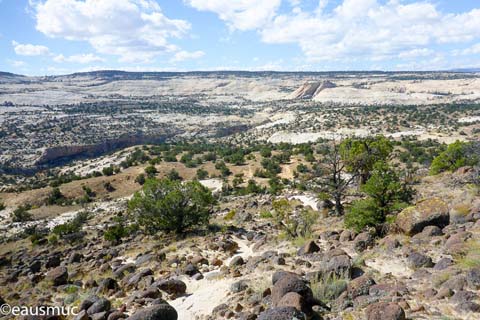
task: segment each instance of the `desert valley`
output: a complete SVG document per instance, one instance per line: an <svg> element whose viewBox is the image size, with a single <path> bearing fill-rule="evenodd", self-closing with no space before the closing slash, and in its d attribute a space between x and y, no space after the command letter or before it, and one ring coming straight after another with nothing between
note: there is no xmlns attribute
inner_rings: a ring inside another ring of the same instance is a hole
<svg viewBox="0 0 480 320"><path fill-rule="evenodd" d="M279 320L302 319L476 319L480 318L480 73L469 72L147 72L99 71L58 76L32 77L0 72L0 304L76 307L75 320L154 319L173 320L208 319Z"/></svg>

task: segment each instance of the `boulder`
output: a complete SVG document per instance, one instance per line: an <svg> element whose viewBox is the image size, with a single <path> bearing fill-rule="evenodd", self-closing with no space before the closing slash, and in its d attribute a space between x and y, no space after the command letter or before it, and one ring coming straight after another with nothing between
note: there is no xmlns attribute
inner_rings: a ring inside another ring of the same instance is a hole
<svg viewBox="0 0 480 320"><path fill-rule="evenodd" d="M175 309L171 306L167 304L160 304L156 305L150 307L138 310L131 316L126 319L128 320L178 320L178 315Z"/></svg>
<svg viewBox="0 0 480 320"><path fill-rule="evenodd" d="M374 244L374 240L372 236L369 232L362 232L355 237L354 242L354 247L357 252L362 252Z"/></svg>
<svg viewBox="0 0 480 320"><path fill-rule="evenodd" d="M469 270L466 275L466 279L468 286L472 289L476 290L480 289L480 268L478 267L477 267Z"/></svg>
<svg viewBox="0 0 480 320"><path fill-rule="evenodd" d="M87 313L88 315L92 315L98 313L109 311L111 307L111 302L107 299L103 298L99 298L98 300L93 303L89 308L88 306Z"/></svg>
<svg viewBox="0 0 480 320"><path fill-rule="evenodd" d="M57 253L49 257L46 262L45 266L47 269L54 268L60 266L61 262L61 258L60 254Z"/></svg>
<svg viewBox="0 0 480 320"><path fill-rule="evenodd" d="M447 257L443 257L445 258L441 258L436 264L435 263L434 270L440 271L446 269L450 266L454 264L453 260Z"/></svg>
<svg viewBox="0 0 480 320"><path fill-rule="evenodd" d="M238 293L243 291L247 289L248 287L247 281L243 280L239 280L241 281L234 282L230 287L230 291L233 293Z"/></svg>
<svg viewBox="0 0 480 320"><path fill-rule="evenodd" d="M183 273L187 275L192 276L198 273L199 271L197 267L191 263L190 263L186 265L183 271Z"/></svg>
<svg viewBox="0 0 480 320"><path fill-rule="evenodd" d="M419 202L414 206L405 209L399 213L396 222L399 227L408 235L414 235L423 231L426 226L435 226L442 228L449 224L449 211L447 203L438 198L429 198Z"/></svg>
<svg viewBox="0 0 480 320"><path fill-rule="evenodd" d="M459 290L453 295L450 301L453 303L458 304L467 303L465 302L470 302L477 299L478 297L476 293L469 291L463 290Z"/></svg>
<svg viewBox="0 0 480 320"><path fill-rule="evenodd" d="M409 266L413 269L416 269L424 267L428 268L433 267L433 263L431 258L421 253L415 252L413 252L409 254L407 258Z"/></svg>
<svg viewBox="0 0 480 320"><path fill-rule="evenodd" d="M355 299L356 297L369 294L369 290L371 286L375 285L375 281L369 276L368 275L364 275L362 276L357 278L353 280L348 284L347 289L348 295L351 299Z"/></svg>
<svg viewBox="0 0 480 320"><path fill-rule="evenodd" d="M367 320L405 320L405 313L402 307L395 303L378 302L378 303L371 304L367 307L366 312L366 316Z"/></svg>
<svg viewBox="0 0 480 320"><path fill-rule="evenodd" d="M244 264L245 264L244 259L240 256L235 256L231 261L229 265L231 267L235 267L240 266Z"/></svg>
<svg viewBox="0 0 480 320"><path fill-rule="evenodd" d="M119 290L119 286L116 280L115 280L111 278L106 278L99 281L99 285L97 289L97 293L101 293L105 294L109 292L110 290L117 291Z"/></svg>
<svg viewBox="0 0 480 320"><path fill-rule="evenodd" d="M108 316L107 320L113 320L126 319L128 316L124 313L120 311L115 311Z"/></svg>
<svg viewBox="0 0 480 320"><path fill-rule="evenodd" d="M307 285L305 281L298 276L289 274L288 273L276 282L272 289L272 302L273 306L278 306L281 300L287 293L292 292L296 293L303 297L305 303L309 304L311 309L311 304L313 301L313 294L311 290Z"/></svg>
<svg viewBox="0 0 480 320"><path fill-rule="evenodd" d="M60 266L48 272L46 275L47 280L51 281L52 282L54 286L58 286L67 284L68 282L68 271L66 267Z"/></svg>
<svg viewBox="0 0 480 320"><path fill-rule="evenodd" d="M186 291L186 285L183 281L175 279L170 279L166 280L162 280L155 282L152 286L157 288L168 293L176 296L184 294Z"/></svg>
<svg viewBox="0 0 480 320"><path fill-rule="evenodd" d="M36 273L40 271L42 267L42 265L41 261L37 260L35 260L28 266L29 270L33 273Z"/></svg>
<svg viewBox="0 0 480 320"><path fill-rule="evenodd" d="M83 300L80 304L79 309L81 310L85 310L85 311L97 301L101 298L93 294L93 296L89 296Z"/></svg>
<svg viewBox="0 0 480 320"><path fill-rule="evenodd" d="M293 307L275 307L277 308L272 308L265 311L259 314L257 320L284 320L301 319L305 319L305 314Z"/></svg>
<svg viewBox="0 0 480 320"><path fill-rule="evenodd" d="M354 237L354 233L350 230L343 230L340 235L339 240L341 242L346 242L351 241Z"/></svg>
<svg viewBox="0 0 480 320"><path fill-rule="evenodd" d="M350 278L352 270L352 262L349 256L345 254L346 255L341 255L335 256L330 259L324 263L322 267L322 271L325 276L330 276L334 275L338 277Z"/></svg>
<svg viewBox="0 0 480 320"><path fill-rule="evenodd" d="M290 275L294 276L299 277L299 275L295 273L287 271L281 270L277 271L272 275L272 284L275 285L279 280L288 275Z"/></svg>
<svg viewBox="0 0 480 320"><path fill-rule="evenodd" d="M305 299L299 294L295 292L288 292L281 298L277 305L277 307L293 307L296 309L305 313L310 313L311 311L311 306L310 306L305 303Z"/></svg>
<svg viewBox="0 0 480 320"><path fill-rule="evenodd" d="M382 284L378 284L372 285L369 289L369 295L377 298L389 296L393 297L396 296L402 296L408 293L408 291L407 287L401 284L397 284L381 283Z"/></svg>
<svg viewBox="0 0 480 320"><path fill-rule="evenodd" d="M297 254L300 255L310 254L321 251L320 250L320 247L312 240L311 240L306 243L298 250Z"/></svg>

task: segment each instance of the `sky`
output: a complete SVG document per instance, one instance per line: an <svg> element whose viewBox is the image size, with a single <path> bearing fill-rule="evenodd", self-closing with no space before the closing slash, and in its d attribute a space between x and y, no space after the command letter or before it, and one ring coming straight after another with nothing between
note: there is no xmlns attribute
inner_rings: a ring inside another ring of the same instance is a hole
<svg viewBox="0 0 480 320"><path fill-rule="evenodd" d="M48 75L99 70L158 71L224 70L330 71L347 70L445 70L457 68L480 67L480 0L0 0L0 71L29 75Z"/></svg>

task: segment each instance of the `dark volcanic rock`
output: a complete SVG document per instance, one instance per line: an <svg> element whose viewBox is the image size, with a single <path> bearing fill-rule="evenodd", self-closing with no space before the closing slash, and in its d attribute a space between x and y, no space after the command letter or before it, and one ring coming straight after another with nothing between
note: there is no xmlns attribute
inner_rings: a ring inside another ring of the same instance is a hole
<svg viewBox="0 0 480 320"><path fill-rule="evenodd" d="M241 256L238 256L234 257L231 261L229 265L230 267L234 267L243 265L245 263L242 257Z"/></svg>
<svg viewBox="0 0 480 320"><path fill-rule="evenodd" d="M365 250L374 244L374 240L371 234L367 232L363 232L359 234L358 234L354 240L354 247L356 251L361 252Z"/></svg>
<svg viewBox="0 0 480 320"><path fill-rule="evenodd" d="M347 287L347 291L350 298L353 299L359 296L366 295L368 295L370 287L374 285L375 281L369 276L368 275L364 275L351 281L348 285Z"/></svg>
<svg viewBox="0 0 480 320"><path fill-rule="evenodd" d="M170 279L166 280L161 280L157 282L155 282L152 286L157 288L170 294L176 295L176 296L184 294L186 291L186 285L183 281L175 279Z"/></svg>
<svg viewBox="0 0 480 320"><path fill-rule="evenodd" d="M477 267L469 270L466 275L466 279L468 286L472 289L476 290L480 288L480 268Z"/></svg>
<svg viewBox="0 0 480 320"><path fill-rule="evenodd" d="M423 267L429 268L434 266L431 258L423 254L416 252L411 252L407 258L409 266L414 269L417 269Z"/></svg>
<svg viewBox="0 0 480 320"><path fill-rule="evenodd" d="M246 290L248 287L248 285L246 281L245 280L241 280L234 283L230 286L230 291L234 293L237 293Z"/></svg>
<svg viewBox="0 0 480 320"><path fill-rule="evenodd" d="M275 308L269 309L263 312L258 316L257 320L291 320L296 318L297 319L303 319L305 318L305 314L293 307L279 307Z"/></svg>
<svg viewBox="0 0 480 320"><path fill-rule="evenodd" d="M103 298L99 298L98 300L93 303L89 308L88 306L87 313L88 315L92 315L98 313L109 311L111 307L111 302L107 299Z"/></svg>
<svg viewBox="0 0 480 320"><path fill-rule="evenodd" d="M131 316L126 319L131 320L178 320L178 315L175 309L171 306L167 304L161 304L138 310Z"/></svg>
<svg viewBox="0 0 480 320"><path fill-rule="evenodd" d="M367 320L405 320L405 313L403 309L398 304L394 303L379 302L374 304L369 305L366 310L366 314Z"/></svg>
<svg viewBox="0 0 480 320"><path fill-rule="evenodd" d="M299 249L297 253L299 255L311 254L320 251L320 247L312 240L310 240Z"/></svg>
<svg viewBox="0 0 480 320"><path fill-rule="evenodd" d="M396 221L397 225L408 235L413 235L422 232L426 226L435 226L442 228L449 224L449 212L448 205L442 200L438 198L431 198L418 202L415 206L404 209L403 211L399 213Z"/></svg>
<svg viewBox="0 0 480 320"><path fill-rule="evenodd" d="M46 274L46 278L53 283L54 286L58 286L63 285L68 283L68 272L67 268L62 266L63 267L58 267L50 271Z"/></svg>
<svg viewBox="0 0 480 320"><path fill-rule="evenodd" d="M295 292L288 292L283 296L279 302L278 301L277 307L293 307L300 311L302 311L305 313L310 313L311 311L311 306L310 306L306 303L304 298L299 294Z"/></svg>
<svg viewBox="0 0 480 320"><path fill-rule="evenodd" d="M449 258L442 258L435 264L434 269L434 270L438 270L438 271L446 269L450 266L454 264L453 260Z"/></svg>
<svg viewBox="0 0 480 320"><path fill-rule="evenodd" d="M303 297L304 300L311 310L311 306L313 302L313 294L311 290L304 281L298 276L290 274L286 274L276 282L272 289L272 302L273 306L277 306L281 300L287 293L292 292L296 293Z"/></svg>

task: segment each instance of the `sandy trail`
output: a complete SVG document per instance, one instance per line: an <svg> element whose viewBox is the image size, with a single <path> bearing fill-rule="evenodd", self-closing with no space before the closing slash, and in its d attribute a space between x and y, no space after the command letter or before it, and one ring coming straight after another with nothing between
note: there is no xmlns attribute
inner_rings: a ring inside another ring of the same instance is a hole
<svg viewBox="0 0 480 320"><path fill-rule="evenodd" d="M181 297L169 302L177 311L178 315L178 319L187 320L192 320L211 314L214 308L225 301L229 294L231 284L242 278L234 278L214 277L219 271L212 271L203 275L204 279L197 281L187 277L181 277L179 278L187 284L187 296ZM238 242L239 249L235 255L224 261L224 265L228 265L233 258L239 256L245 259L254 254L248 240L242 238L234 237L234 241Z"/></svg>
<svg viewBox="0 0 480 320"><path fill-rule="evenodd" d="M398 278L403 277L407 277L411 276L413 272L407 265L405 261L401 259L392 257L387 257L383 258L376 258L365 260L365 265L383 274L387 274L389 273Z"/></svg>
<svg viewBox="0 0 480 320"><path fill-rule="evenodd" d="M304 206L309 206L314 210L318 211L318 198L313 195L305 194L301 195L295 195L290 197L289 200L295 199L301 201Z"/></svg>

